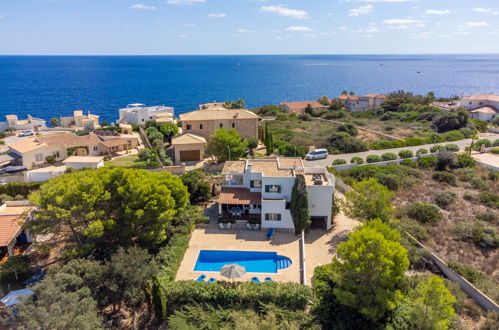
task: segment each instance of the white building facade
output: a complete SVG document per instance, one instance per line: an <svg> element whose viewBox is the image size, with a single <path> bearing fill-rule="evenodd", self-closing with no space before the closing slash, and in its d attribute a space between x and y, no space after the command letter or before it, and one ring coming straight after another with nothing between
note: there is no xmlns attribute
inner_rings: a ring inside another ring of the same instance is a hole
<svg viewBox="0 0 499 330"><path fill-rule="evenodd" d="M158 106L153 106L147 107L143 104L136 103L134 104L130 104L125 108L119 109L119 122L122 123L134 124L141 125L150 120L160 121L165 122L174 122L174 107Z"/></svg>
<svg viewBox="0 0 499 330"><path fill-rule="evenodd" d="M259 218L262 228L289 229L294 229L294 225L290 210L291 195L296 176L300 174L305 177L309 209L313 224L325 229L331 229L331 210L335 187L335 177L324 168L306 168L300 158L287 158L283 157L274 159L262 159L227 162L222 172L225 178L219 200L219 215L231 217L232 210L237 209L237 217Z"/></svg>

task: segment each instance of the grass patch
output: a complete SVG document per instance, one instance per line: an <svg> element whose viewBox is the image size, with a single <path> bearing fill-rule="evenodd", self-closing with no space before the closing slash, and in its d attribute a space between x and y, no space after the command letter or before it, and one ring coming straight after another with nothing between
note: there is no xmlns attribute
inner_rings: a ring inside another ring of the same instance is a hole
<svg viewBox="0 0 499 330"><path fill-rule="evenodd" d="M129 155L131 156L127 156L113 159L105 162L105 166L112 167L122 167L133 168L148 167L148 165L146 161L141 161L138 157L137 155Z"/></svg>

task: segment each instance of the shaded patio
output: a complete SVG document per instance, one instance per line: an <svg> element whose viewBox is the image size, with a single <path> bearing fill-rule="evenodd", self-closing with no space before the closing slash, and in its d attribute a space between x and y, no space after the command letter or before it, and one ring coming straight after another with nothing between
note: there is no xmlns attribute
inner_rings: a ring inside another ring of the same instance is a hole
<svg viewBox="0 0 499 330"><path fill-rule="evenodd" d="M261 220L261 192L252 192L246 188L242 188L222 187L218 202L219 209L218 212L219 218L249 220Z"/></svg>

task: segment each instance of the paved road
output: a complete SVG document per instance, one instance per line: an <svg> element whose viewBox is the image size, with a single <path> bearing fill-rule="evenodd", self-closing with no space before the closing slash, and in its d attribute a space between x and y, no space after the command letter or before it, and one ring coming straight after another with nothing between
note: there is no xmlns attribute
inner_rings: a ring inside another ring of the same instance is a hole
<svg viewBox="0 0 499 330"><path fill-rule="evenodd" d="M369 155L375 154L381 156L383 153L390 152L397 154L401 150L411 150L415 153L418 149L422 148L429 149L436 144L429 144L425 145L390 149L376 150L370 150L363 152L345 154L333 155L329 155L327 159L324 159L312 161L303 160L306 167L313 167L330 166L335 159L345 159L349 163L351 158L356 157L360 157L364 159ZM455 144L459 146L461 150L470 145L472 139L466 139L464 140L441 143L436 143L441 145L450 144ZM499 134L489 133L480 134L480 138L486 138L492 140L499 139Z"/></svg>

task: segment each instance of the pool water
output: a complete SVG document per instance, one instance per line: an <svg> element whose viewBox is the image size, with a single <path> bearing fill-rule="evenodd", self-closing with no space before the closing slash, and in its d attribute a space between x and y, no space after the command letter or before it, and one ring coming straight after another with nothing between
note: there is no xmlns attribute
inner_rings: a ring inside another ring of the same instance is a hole
<svg viewBox="0 0 499 330"><path fill-rule="evenodd" d="M279 255L275 252L264 252L242 251L209 250L208 250L201 250L198 257L194 270L195 271L219 271L221 267L227 264L238 264L244 266L247 272L266 273L277 273L278 269L283 269L289 267L292 263L290 259L284 256Z"/></svg>

